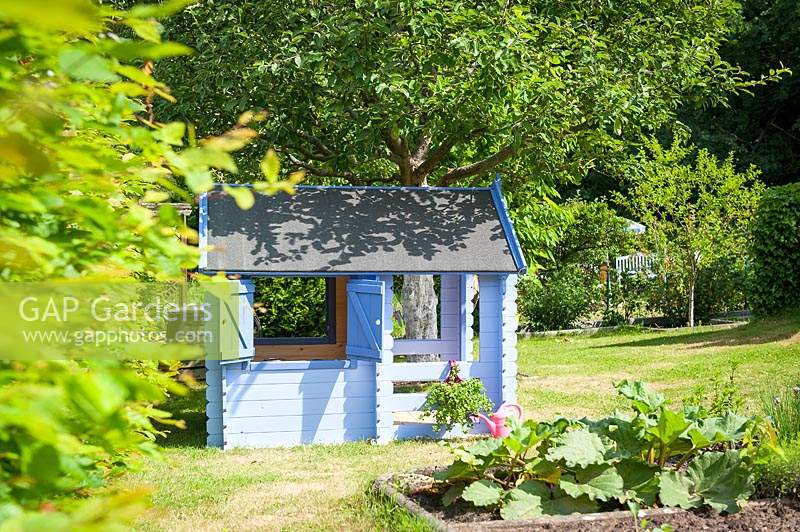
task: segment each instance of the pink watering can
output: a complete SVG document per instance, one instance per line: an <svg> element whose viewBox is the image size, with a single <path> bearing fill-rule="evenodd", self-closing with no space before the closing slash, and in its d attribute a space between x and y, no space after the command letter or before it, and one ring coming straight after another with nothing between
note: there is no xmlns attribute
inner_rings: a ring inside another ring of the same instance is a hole
<svg viewBox="0 0 800 532"><path fill-rule="evenodd" d="M506 426L506 419L511 416L516 416L517 420L522 420L522 409L518 404L512 403L503 403L490 417L480 414L472 418L477 421L476 417L482 420L490 430L493 437L498 439L506 437L511 431L511 427Z"/></svg>

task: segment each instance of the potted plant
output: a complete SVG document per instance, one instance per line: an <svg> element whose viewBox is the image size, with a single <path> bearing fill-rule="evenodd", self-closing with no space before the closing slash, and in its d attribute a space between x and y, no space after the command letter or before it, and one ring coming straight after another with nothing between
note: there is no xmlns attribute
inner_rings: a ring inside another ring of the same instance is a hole
<svg viewBox="0 0 800 532"><path fill-rule="evenodd" d="M458 425L463 431L469 430L474 424L474 416L482 411L488 411L492 410L492 404L487 395L483 383L478 379L462 379L459 375L459 368L455 361L451 361L449 373L445 379L432 385L429 391L427 399L422 409L424 414L433 418L434 422L433 426L434 430L439 431L443 429L451 430Z"/></svg>

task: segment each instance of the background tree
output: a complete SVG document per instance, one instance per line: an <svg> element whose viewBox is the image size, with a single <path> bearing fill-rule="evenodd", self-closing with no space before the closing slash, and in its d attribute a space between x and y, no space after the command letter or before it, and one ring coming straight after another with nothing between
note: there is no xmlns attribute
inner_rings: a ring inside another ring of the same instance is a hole
<svg viewBox="0 0 800 532"><path fill-rule="evenodd" d="M575 198L565 201L555 212L560 216L557 224L551 226L556 233L553 244L546 256L542 257L542 268L537 272L532 272L521 280L519 291L519 308L523 326L535 330L565 329L574 326L579 320L588 318L602 309L604 302L604 285L600 266L615 256L631 252L634 244L633 236L627 229L629 221L621 217L604 201L585 201Z"/></svg>
<svg viewBox="0 0 800 532"><path fill-rule="evenodd" d="M730 39L720 49L721 57L753 74L767 74L782 63L795 73L752 93L743 93L730 98L726 106L684 109L680 118L691 128L693 142L721 158L733 151L739 170L755 165L763 171L762 180L768 185L779 185L799 180L800 172L800 75L800 8L797 0L744 0L742 4L742 19L733 25Z"/></svg>
<svg viewBox="0 0 800 532"><path fill-rule="evenodd" d="M677 271L685 281L685 293L688 306L687 321L690 327L694 326L695 289L701 269L722 257L732 257L743 261L748 225L764 186L757 179L759 172L754 166L743 172L736 171L732 155L722 162L703 148L698 150L687 144L687 135L679 132L670 147L665 149L654 139L648 142L645 149L632 159L626 178L628 182L628 192L625 196L617 195L617 201L647 227L644 238L649 250L658 256L665 268Z"/></svg>
<svg viewBox="0 0 800 532"><path fill-rule="evenodd" d="M293 167L304 169L316 183L427 185L485 185L493 171L503 172L515 221L525 220L531 204L555 193L555 183L583 175L601 155L607 159L630 141L669 122L684 102L719 103L742 83L742 73L719 57L718 50L736 16L737 4L730 0L714 1L636 0L615 5L613 10L597 2L477 2L422 0L354 2L338 0L310 3L298 0L281 2L237 1L201 1L166 23L168 35L197 49L197 55L163 62L156 68L177 93L178 104L164 106L158 116L192 121L204 135L227 129L241 111L254 107L266 107L269 116L262 126L264 141L279 148ZM529 260L537 259L538 245L553 238L529 224L517 223ZM405 316L424 314L415 323L435 323L435 306L406 299ZM406 279L405 289L433 297L431 278ZM239 160L246 179L250 154L245 150ZM409 331L410 335L424 337L427 331Z"/></svg>

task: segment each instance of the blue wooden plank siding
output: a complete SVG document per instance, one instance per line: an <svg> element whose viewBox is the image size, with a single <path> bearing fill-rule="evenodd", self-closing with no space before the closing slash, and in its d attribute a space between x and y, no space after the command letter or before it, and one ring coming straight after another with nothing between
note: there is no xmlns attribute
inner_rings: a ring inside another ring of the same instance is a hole
<svg viewBox="0 0 800 532"><path fill-rule="evenodd" d="M481 364L495 365L495 373L500 380L490 386L486 385L487 393L497 408L504 401L513 401L516 396L516 334L517 324L515 300L516 294L516 276L507 275L497 276L479 275L479 355ZM511 358L506 358L507 353Z"/></svg>
<svg viewBox="0 0 800 532"><path fill-rule="evenodd" d="M384 293L377 302L370 299L364 306L365 314L380 321L375 331L380 343L375 361L352 355L348 360L284 361L252 362L252 282L244 279L232 288L241 296L238 312L240 327L231 346L221 343L207 362L207 384L208 445L225 448L282 446L311 443L337 443L359 439L376 439L381 444L397 438L455 436L461 432L435 433L429 423L395 423L395 412L419 411L425 401L426 393L393 393L396 381L431 381L443 379L449 370L448 360L458 360L461 375L465 378L480 378L495 405L516 399L516 275L482 275L477 278L471 275L443 275L441 286L441 338L437 340L413 341L395 340L392 336L392 275L362 276L360 283L370 287L367 294ZM476 279L480 290L480 352L478 361L472 361L472 301ZM424 363L395 363L394 357L401 352L441 352L443 361ZM235 347L239 357L221 362L213 358ZM472 432L485 432L483 425L477 425Z"/></svg>
<svg viewBox="0 0 800 532"><path fill-rule="evenodd" d="M517 303L517 288L518 276L512 274L505 277L502 283L502 303L501 374L502 383L501 394L501 402L517 402L517 332L518 326Z"/></svg>
<svg viewBox="0 0 800 532"><path fill-rule="evenodd" d="M440 337L444 345L442 350L438 351L441 355L443 360L459 360L461 356L461 341L463 321L461 320L462 316L460 285L461 275L442 275L440 279Z"/></svg>
<svg viewBox="0 0 800 532"><path fill-rule="evenodd" d="M242 447L263 447L313 443L339 443L353 439L375 438L375 366L373 362L359 360L354 364L337 367L314 367L299 368L290 364L276 370L273 366L282 362L265 362L249 365L231 365L224 368L225 392L217 405L209 401L209 411L224 408L224 422L221 428L225 448ZM217 429L209 419L209 428Z"/></svg>
<svg viewBox="0 0 800 532"><path fill-rule="evenodd" d="M218 360L209 359L206 360L206 381L207 385L206 392L207 405L206 410L207 420L207 447L223 447L222 423L224 408L224 397L222 393L223 386L222 377L222 371Z"/></svg>
<svg viewBox="0 0 800 532"><path fill-rule="evenodd" d="M473 331L474 321L473 317L474 307L473 300L475 293L475 275L465 274L459 276L458 286L459 294L459 311L460 315L459 348L461 360L468 361L473 360Z"/></svg>

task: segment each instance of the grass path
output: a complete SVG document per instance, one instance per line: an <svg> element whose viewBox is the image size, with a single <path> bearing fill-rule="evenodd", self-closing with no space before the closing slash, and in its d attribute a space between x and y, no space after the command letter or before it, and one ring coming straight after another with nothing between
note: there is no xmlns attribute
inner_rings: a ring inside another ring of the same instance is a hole
<svg viewBox="0 0 800 532"><path fill-rule="evenodd" d="M203 448L205 423L202 394L196 393L167 405L174 414L187 420L188 430L177 433L166 441L166 460L144 462L141 472L125 476L120 484L125 487L148 485L153 489L153 508L138 521L141 530L280 530L293 529L336 530L423 529L403 512L365 494L371 480L383 473L448 462L448 453L434 442L399 442L381 447L362 442L336 446L309 446L286 449L239 450L224 452ZM651 383L677 402L699 384L707 384L715 376L726 376L732 361L738 362L737 381L750 399L749 408L756 408L755 395L766 388L800 383L800 316L728 329L697 329L692 332L639 332L601 336L521 340L519 348L519 397L528 417L547 418L557 415L581 416L608 413L617 403L611 383L623 378L638 379Z"/></svg>

